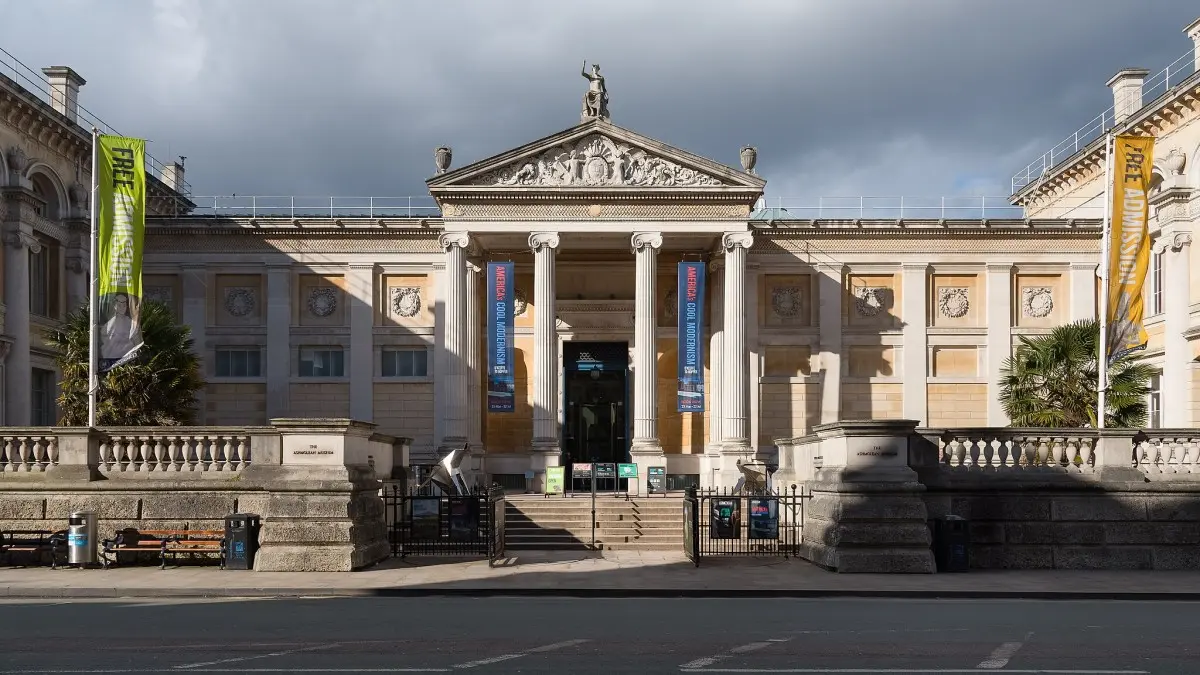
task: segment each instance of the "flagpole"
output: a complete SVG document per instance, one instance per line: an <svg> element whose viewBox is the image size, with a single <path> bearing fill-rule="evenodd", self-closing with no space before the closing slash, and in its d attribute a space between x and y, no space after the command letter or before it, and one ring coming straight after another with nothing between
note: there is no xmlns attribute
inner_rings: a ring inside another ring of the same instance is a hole
<svg viewBox="0 0 1200 675"><path fill-rule="evenodd" d="M1098 366L1097 429L1105 429L1106 393L1108 385L1108 360L1107 356L1108 344L1109 285L1111 248L1112 171L1113 137L1111 133L1105 133L1105 182L1102 236L1102 259L1100 267L1101 289L1100 296L1100 325Z"/></svg>
<svg viewBox="0 0 1200 675"><path fill-rule="evenodd" d="M97 326L99 315L98 280L99 255L98 246L98 197L99 193L98 156L99 133L97 127L92 127L92 160L91 177L92 187L90 205L89 288L89 337L88 360L88 426L93 429L97 424L98 372L98 336Z"/></svg>

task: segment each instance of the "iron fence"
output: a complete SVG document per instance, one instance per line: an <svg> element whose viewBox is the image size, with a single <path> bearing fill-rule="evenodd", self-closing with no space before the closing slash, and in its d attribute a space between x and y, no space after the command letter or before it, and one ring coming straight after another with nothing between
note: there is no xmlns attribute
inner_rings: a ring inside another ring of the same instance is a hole
<svg viewBox="0 0 1200 675"><path fill-rule="evenodd" d="M388 526L388 535L393 557L415 556L486 557L492 564L505 554L505 499L503 489L497 486L465 495L446 495L427 490L405 491L394 485L383 496Z"/></svg>
<svg viewBox="0 0 1200 675"><path fill-rule="evenodd" d="M694 488L685 489L684 506L684 551L695 566L699 566L702 559L709 557L745 557L798 556L802 537L805 501L812 496L794 486L789 490L754 495L734 493L730 491L699 491Z"/></svg>

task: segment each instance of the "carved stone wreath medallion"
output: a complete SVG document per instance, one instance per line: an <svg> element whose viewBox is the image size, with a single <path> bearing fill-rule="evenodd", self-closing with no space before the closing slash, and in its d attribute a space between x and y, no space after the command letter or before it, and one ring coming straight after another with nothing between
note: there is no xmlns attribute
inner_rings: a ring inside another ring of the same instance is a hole
<svg viewBox="0 0 1200 675"><path fill-rule="evenodd" d="M797 286L773 287L771 297L771 307L776 316L787 319L794 318L799 314L801 306L801 301L800 290Z"/></svg>
<svg viewBox="0 0 1200 675"><path fill-rule="evenodd" d="M526 312L528 305L527 297L524 291L518 289L514 293L514 316L522 316Z"/></svg>
<svg viewBox="0 0 1200 675"><path fill-rule="evenodd" d="M155 302L170 307L173 303L173 289L169 286L147 286L145 290L144 300Z"/></svg>
<svg viewBox="0 0 1200 675"><path fill-rule="evenodd" d="M667 293L664 299L664 313L666 318L672 319L676 317L678 313L678 294L676 289L672 288Z"/></svg>
<svg viewBox="0 0 1200 675"><path fill-rule="evenodd" d="M410 318L416 315L420 310L422 305L420 291L420 287L393 287L389 289L390 295L389 302L393 313L401 317Z"/></svg>
<svg viewBox="0 0 1200 675"><path fill-rule="evenodd" d="M226 310L231 316L239 318L248 316L254 312L256 305L256 294L255 289L243 287L226 288L225 295L224 306Z"/></svg>
<svg viewBox="0 0 1200 675"><path fill-rule="evenodd" d="M875 317L883 308L883 303L881 298L882 292L886 289L874 287L860 287L855 289L856 305L856 310L859 315L865 317Z"/></svg>
<svg viewBox="0 0 1200 675"><path fill-rule="evenodd" d="M968 289L964 287L940 287L938 304L940 313L947 318L961 318L967 315L970 307Z"/></svg>
<svg viewBox="0 0 1200 675"><path fill-rule="evenodd" d="M1027 287L1023 289L1022 305L1024 315L1033 318L1044 318L1050 315L1054 307L1052 289L1048 287Z"/></svg>
<svg viewBox="0 0 1200 675"><path fill-rule="evenodd" d="M307 302L307 307L310 313L316 317L323 318L330 316L337 310L337 294L335 289L330 287L311 288Z"/></svg>

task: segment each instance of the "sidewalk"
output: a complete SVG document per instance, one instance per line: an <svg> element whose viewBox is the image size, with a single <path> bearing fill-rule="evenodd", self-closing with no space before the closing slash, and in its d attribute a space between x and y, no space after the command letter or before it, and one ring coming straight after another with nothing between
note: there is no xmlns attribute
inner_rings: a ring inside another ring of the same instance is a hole
<svg viewBox="0 0 1200 675"><path fill-rule="evenodd" d="M1200 601L1200 572L1096 571L1023 570L1019 571L974 571L964 574L908 575L842 575L828 572L801 560L777 558L749 559L708 559L697 569L683 555L615 552L605 554L521 552L489 568L487 561L443 559L391 559L371 569L353 573L263 573L221 570L215 566L168 567L165 571L152 566L89 570L36 568L0 568L0 598L197 597L473 595L632 597L719 597L742 598L812 597L1124 599L1167 599Z"/></svg>

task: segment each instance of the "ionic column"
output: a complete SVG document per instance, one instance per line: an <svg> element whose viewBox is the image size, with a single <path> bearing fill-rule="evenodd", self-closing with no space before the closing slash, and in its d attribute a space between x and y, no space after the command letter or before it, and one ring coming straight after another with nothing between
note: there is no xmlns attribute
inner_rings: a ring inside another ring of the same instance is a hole
<svg viewBox="0 0 1200 675"><path fill-rule="evenodd" d="M4 231L5 259L5 292L6 308L5 329L13 339L5 364L6 384L5 388L6 424L10 426L27 426L31 424L30 300L29 255L41 251L40 243L28 232L16 226Z"/></svg>
<svg viewBox="0 0 1200 675"><path fill-rule="evenodd" d="M558 392L558 346L555 287L555 254L560 242L558 232L536 232L529 235L528 243L534 254L535 264L535 285L534 300L535 322L534 373L533 450L547 454L559 452L559 442L557 426ZM542 458L542 462L548 463L550 458ZM534 468L544 468L541 463Z"/></svg>
<svg viewBox="0 0 1200 675"><path fill-rule="evenodd" d="M753 242L752 232L731 232L723 235L722 244L725 252L724 323L723 336L724 356L722 386L723 418L722 423L723 451L736 453L748 453L750 449L748 418L748 353L746 345L746 310L745 283L748 252ZM725 466L727 472L731 467Z"/></svg>
<svg viewBox="0 0 1200 675"><path fill-rule="evenodd" d="M482 400L481 377L481 325L483 312L480 300L481 294L479 281L482 273L482 267L468 260L466 279L466 315L467 319L466 332L466 360L468 381L468 411L467 432L468 444L472 450L482 449Z"/></svg>
<svg viewBox="0 0 1200 675"><path fill-rule="evenodd" d="M724 260L714 260L709 264L711 289L710 293L712 300L711 305L709 363L709 380L705 389L705 394L709 415L709 440L706 452L710 455L719 452L723 436L723 415L721 394L722 390L724 353L723 355L724 315Z"/></svg>
<svg viewBox="0 0 1200 675"><path fill-rule="evenodd" d="M1189 300L1191 284L1189 267L1191 235L1185 231L1162 237L1164 261L1164 284L1163 301L1165 317L1164 338L1164 366L1162 378L1162 426L1168 428L1181 428L1194 426L1191 416L1191 369L1186 365L1192 360L1189 342L1184 334L1188 330L1190 313Z"/></svg>
<svg viewBox="0 0 1200 675"><path fill-rule="evenodd" d="M639 232L632 235L631 244L635 257L636 277L634 391L634 433L632 444L632 452L660 452L661 448L657 434L657 388L656 301L657 255L663 243L661 232Z"/></svg>
<svg viewBox="0 0 1200 675"><path fill-rule="evenodd" d="M467 316L466 294L467 288L466 248L471 244L467 232L446 232L440 238L440 243L446 254L444 333L444 349L446 364L446 398L447 404L443 410L444 421L441 445L444 451L463 447L467 442L468 427L467 422L468 413Z"/></svg>

